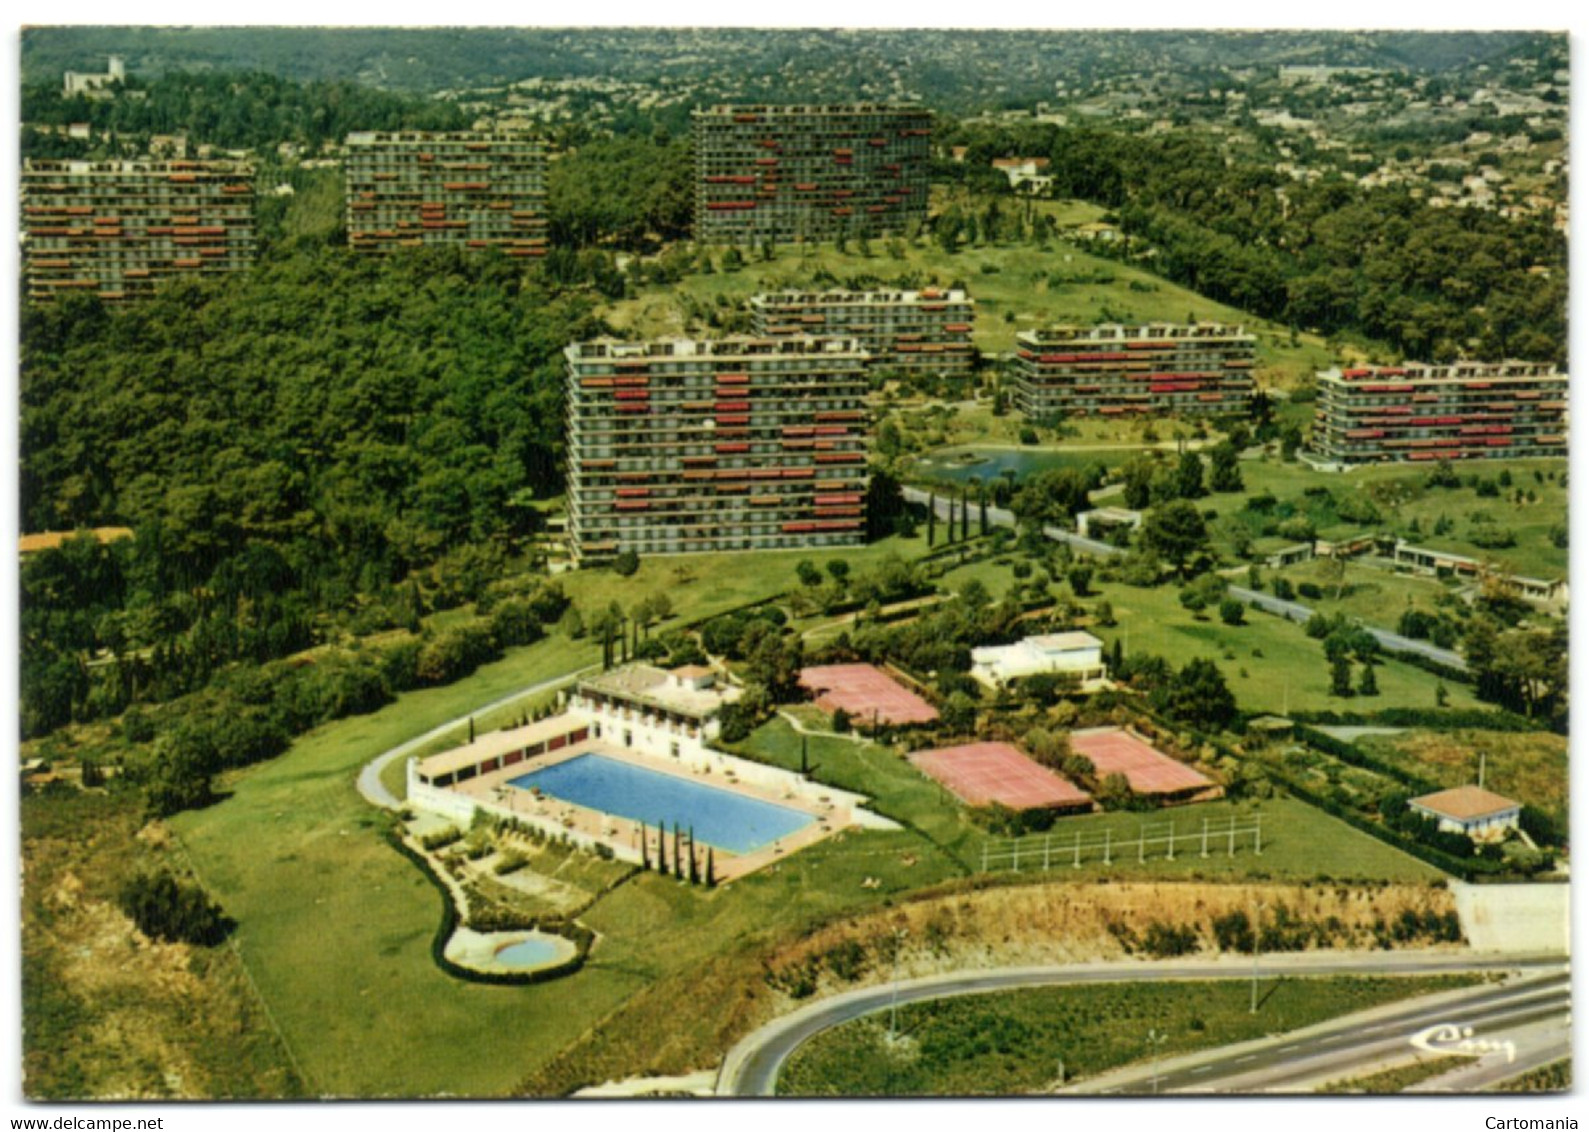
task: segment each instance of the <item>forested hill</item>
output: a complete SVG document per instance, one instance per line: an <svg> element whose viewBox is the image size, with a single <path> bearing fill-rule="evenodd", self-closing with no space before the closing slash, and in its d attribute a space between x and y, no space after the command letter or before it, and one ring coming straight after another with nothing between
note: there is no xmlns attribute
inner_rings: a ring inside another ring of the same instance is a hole
<svg viewBox="0 0 1589 1132"><path fill-rule="evenodd" d="M173 70L263 70L302 80L352 80L368 86L421 92L486 87L533 77L610 79L629 82L711 86L720 93L776 101L896 96L902 91L955 112L1052 96L1055 81L1078 82L1218 63L1232 67L1317 63L1441 71L1528 50L1542 37L1521 32L1107 31L977 30L853 30L682 28L632 29L506 28L43 28L28 29L23 38L22 62L24 82L58 81L61 71L97 69L109 53L125 56L130 73L150 76Z"/></svg>

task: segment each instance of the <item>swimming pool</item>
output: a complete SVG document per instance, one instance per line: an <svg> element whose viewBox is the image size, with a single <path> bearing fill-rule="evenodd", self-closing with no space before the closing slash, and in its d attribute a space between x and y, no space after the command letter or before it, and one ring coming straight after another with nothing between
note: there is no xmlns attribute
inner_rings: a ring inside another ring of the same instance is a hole
<svg viewBox="0 0 1589 1132"><path fill-rule="evenodd" d="M739 854L753 851L811 824L815 818L803 812L590 753L513 778L510 784L521 789L537 788L548 796L599 811L656 826L692 828L699 842Z"/></svg>

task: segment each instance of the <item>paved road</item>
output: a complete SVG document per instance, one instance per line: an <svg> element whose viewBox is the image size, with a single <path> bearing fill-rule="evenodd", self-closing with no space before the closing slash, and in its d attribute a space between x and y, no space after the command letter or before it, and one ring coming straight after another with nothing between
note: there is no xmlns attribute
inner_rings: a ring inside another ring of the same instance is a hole
<svg viewBox="0 0 1589 1132"><path fill-rule="evenodd" d="M1467 663L1458 653L1382 629L1364 626L1386 652L1415 654L1462 672L1467 671ZM1241 586L1231 585L1227 588L1231 596L1270 613L1298 623L1306 623L1316 610L1297 602L1283 599ZM1104 557L1115 557L1126 553L1121 548L1076 534L1057 527L1049 526L1042 529L1045 536L1055 541L1067 544L1074 550ZM989 523L1002 526L1015 526L1015 517L1009 510L989 505L988 510ZM922 489L907 486L902 489L906 501L926 505L930 494ZM947 497L937 495L935 509L940 516L948 518L951 502ZM974 504L971 508L975 523L977 510Z"/></svg>
<svg viewBox="0 0 1589 1132"><path fill-rule="evenodd" d="M1029 987L1124 981L1251 978L1251 965L1245 957L1228 956L1212 959L1159 962L1130 961L958 972L847 992L801 1008L772 1022L738 1042L726 1057L718 1078L717 1095L773 1096L781 1064L804 1042L832 1026L891 1008L892 1004ZM1359 953L1323 952L1278 955L1262 959L1261 976L1270 977L1277 973L1325 975L1412 974L1476 970L1559 970L1565 960L1559 956L1482 956L1464 952L1406 951Z"/></svg>
<svg viewBox="0 0 1589 1132"><path fill-rule="evenodd" d="M1503 1044L1515 1035L1564 1020L1570 1004L1570 975L1558 972L1499 987L1485 985L1453 994L1441 994L1342 1018L1298 1032L1181 1057L1156 1067L1150 1061L1078 1087L1075 1092L1107 1095L1155 1093L1306 1093L1332 1081L1345 1081L1433 1054L1411 1044L1415 1035L1430 1035L1449 1024L1457 1036L1444 1042L1484 1040Z"/></svg>
<svg viewBox="0 0 1589 1132"><path fill-rule="evenodd" d="M438 737L465 724L469 718L486 713L522 697L551 690L600 666L591 665L513 692L435 727L379 755L361 770L357 782L359 792L370 804L390 809L397 809L402 803L382 784L380 776L385 767L393 760L404 757Z"/></svg>

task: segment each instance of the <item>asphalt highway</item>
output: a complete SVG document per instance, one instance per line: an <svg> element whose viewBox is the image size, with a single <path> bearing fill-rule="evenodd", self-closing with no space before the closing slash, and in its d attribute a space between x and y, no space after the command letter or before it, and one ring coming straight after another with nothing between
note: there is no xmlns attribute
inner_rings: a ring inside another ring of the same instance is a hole
<svg viewBox="0 0 1589 1132"><path fill-rule="evenodd" d="M808 1005L762 1027L731 1049L719 1074L717 1095L773 1096L779 1071L786 1060L805 1041L831 1027L902 1004L947 997L1033 987L1150 980L1250 979L1251 969L1244 956L1218 959L1153 962L1134 961L959 972L848 992ZM1262 957L1260 979L1271 980L1277 975L1355 975L1448 973L1460 971L1516 971L1553 975L1565 968L1561 956L1499 957L1432 951L1356 953L1297 953ZM1260 1068L1258 1064L1241 1063L1242 1073ZM1486 998L1480 1006L1496 1004ZM1512 1008L1520 1004L1503 999Z"/></svg>

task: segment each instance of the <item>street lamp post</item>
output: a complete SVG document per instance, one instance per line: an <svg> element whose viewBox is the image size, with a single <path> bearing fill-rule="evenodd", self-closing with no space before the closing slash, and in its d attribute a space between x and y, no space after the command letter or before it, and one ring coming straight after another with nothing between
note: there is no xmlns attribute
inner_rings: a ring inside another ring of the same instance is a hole
<svg viewBox="0 0 1589 1132"><path fill-rule="evenodd" d="M897 1037L898 975L898 961L904 940L908 935L908 929L896 928L893 932L894 945L893 949L891 977L892 984L890 1014L889 1043L891 1047Z"/></svg>
<svg viewBox="0 0 1589 1132"><path fill-rule="evenodd" d="M1159 1050L1167 1039L1167 1033L1161 1033L1155 1028L1150 1028L1147 1037L1152 1059L1152 1068L1151 1089L1153 1094L1157 1095L1159 1091Z"/></svg>
<svg viewBox="0 0 1589 1132"><path fill-rule="evenodd" d="M1256 1014L1258 1007L1258 988L1259 956L1261 944L1261 912L1267 906L1261 903L1255 906L1255 911L1253 927L1253 954L1250 1005L1250 1014Z"/></svg>

